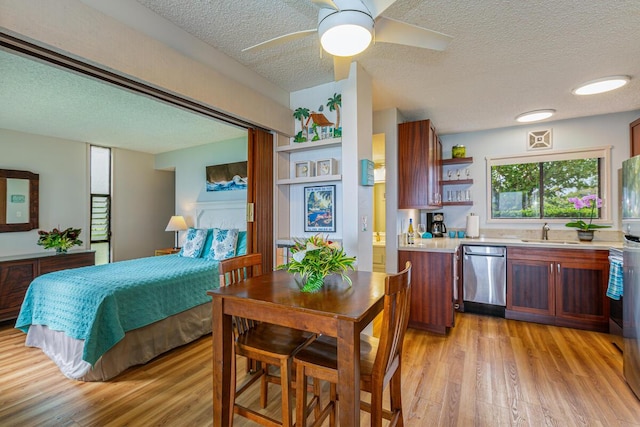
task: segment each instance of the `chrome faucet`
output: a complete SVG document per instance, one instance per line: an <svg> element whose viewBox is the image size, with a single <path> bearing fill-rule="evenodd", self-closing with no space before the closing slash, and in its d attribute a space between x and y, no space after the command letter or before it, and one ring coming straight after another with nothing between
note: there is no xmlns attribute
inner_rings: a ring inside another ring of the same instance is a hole
<svg viewBox="0 0 640 427"><path fill-rule="evenodd" d="M542 228L542 237L541 235L542 240L548 240L548 232L550 229L550 228L547 223L544 223L543 227Z"/></svg>

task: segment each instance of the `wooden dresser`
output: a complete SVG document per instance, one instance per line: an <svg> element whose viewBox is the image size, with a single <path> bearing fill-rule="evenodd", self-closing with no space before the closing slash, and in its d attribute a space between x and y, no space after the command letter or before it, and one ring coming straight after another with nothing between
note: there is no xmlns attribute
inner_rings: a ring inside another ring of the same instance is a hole
<svg viewBox="0 0 640 427"><path fill-rule="evenodd" d="M59 255L48 253L0 257L0 322L17 318L27 289L32 280L40 275L60 270L93 265L95 264L95 251L87 250L83 251L75 251Z"/></svg>

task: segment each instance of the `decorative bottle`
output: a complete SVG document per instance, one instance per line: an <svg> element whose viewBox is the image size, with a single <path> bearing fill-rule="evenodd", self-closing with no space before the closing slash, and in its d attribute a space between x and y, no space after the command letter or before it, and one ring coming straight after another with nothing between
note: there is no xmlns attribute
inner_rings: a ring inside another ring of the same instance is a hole
<svg viewBox="0 0 640 427"><path fill-rule="evenodd" d="M415 234L412 221L412 218L410 218L409 223L407 235L407 242L409 245L414 244L415 238Z"/></svg>

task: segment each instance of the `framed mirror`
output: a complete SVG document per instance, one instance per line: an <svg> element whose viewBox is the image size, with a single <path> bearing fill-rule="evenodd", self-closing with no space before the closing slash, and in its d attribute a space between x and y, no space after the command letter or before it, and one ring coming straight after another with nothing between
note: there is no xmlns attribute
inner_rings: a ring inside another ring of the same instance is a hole
<svg viewBox="0 0 640 427"><path fill-rule="evenodd" d="M0 232L10 232L27 231L39 228L39 175L31 172L14 170L0 169Z"/></svg>

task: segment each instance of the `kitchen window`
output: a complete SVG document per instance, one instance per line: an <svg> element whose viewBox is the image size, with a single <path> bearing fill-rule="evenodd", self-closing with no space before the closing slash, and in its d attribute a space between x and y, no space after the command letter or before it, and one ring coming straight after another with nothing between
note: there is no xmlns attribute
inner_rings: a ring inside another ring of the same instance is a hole
<svg viewBox="0 0 640 427"><path fill-rule="evenodd" d="M596 222L606 222L610 217L609 176L610 152L611 146L595 148L558 151L554 153L487 158L488 182L491 183L488 196L490 203L488 207L490 221L500 222L545 221L565 222L569 218L575 218L579 216L572 203L567 200L571 197L580 197L590 194L595 194L603 200L603 205L596 216Z"/></svg>

